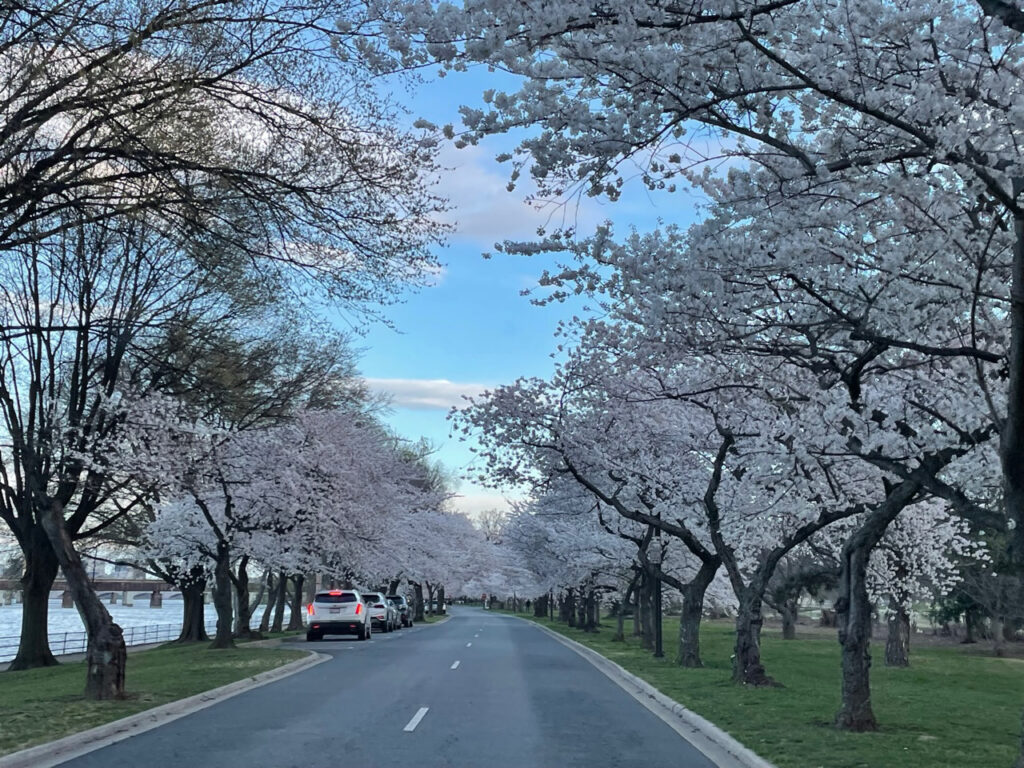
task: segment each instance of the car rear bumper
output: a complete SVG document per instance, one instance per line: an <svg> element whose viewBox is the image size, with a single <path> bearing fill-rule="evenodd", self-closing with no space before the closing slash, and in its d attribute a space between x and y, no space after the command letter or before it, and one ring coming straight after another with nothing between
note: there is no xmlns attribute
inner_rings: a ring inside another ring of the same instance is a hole
<svg viewBox="0 0 1024 768"><path fill-rule="evenodd" d="M358 634L365 625L363 621L313 621L308 624L307 630L323 634Z"/></svg>

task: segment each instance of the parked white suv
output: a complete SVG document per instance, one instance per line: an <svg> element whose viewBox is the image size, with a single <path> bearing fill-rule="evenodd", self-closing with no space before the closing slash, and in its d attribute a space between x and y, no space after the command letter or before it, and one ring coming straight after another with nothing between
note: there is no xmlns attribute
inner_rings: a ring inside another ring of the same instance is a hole
<svg viewBox="0 0 1024 768"><path fill-rule="evenodd" d="M385 633L390 632L398 627L398 612L393 603L387 600L382 593L370 592L362 595L363 599L370 610L371 619L373 626L378 627Z"/></svg>
<svg viewBox="0 0 1024 768"><path fill-rule="evenodd" d="M372 629L372 622L369 609L360 593L354 590L331 590L316 593L312 602L307 609L307 629L306 640L311 641L321 640L326 634L356 634L359 640L365 640L371 637Z"/></svg>

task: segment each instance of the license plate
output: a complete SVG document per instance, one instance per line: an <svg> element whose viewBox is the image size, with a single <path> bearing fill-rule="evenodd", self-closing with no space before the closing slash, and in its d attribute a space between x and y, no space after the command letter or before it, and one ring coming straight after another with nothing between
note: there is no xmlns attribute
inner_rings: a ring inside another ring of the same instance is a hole
<svg viewBox="0 0 1024 768"><path fill-rule="evenodd" d="M338 614L342 611L341 610L340 608L333 607L329 608L329 613L334 614Z"/></svg>

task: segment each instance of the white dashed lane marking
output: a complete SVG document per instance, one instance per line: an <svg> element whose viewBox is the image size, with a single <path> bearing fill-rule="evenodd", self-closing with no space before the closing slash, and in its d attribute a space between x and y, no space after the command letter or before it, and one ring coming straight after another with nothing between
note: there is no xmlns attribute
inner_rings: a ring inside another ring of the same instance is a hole
<svg viewBox="0 0 1024 768"><path fill-rule="evenodd" d="M457 669L461 662L457 660L451 665L450 669L455 670L453 669Z"/></svg>
<svg viewBox="0 0 1024 768"><path fill-rule="evenodd" d="M466 646L467 648L472 646L472 642L468 642Z"/></svg>
<svg viewBox="0 0 1024 768"><path fill-rule="evenodd" d="M429 710L429 707L421 707L405 727L403 730L407 732L413 732L420 722Z"/></svg>

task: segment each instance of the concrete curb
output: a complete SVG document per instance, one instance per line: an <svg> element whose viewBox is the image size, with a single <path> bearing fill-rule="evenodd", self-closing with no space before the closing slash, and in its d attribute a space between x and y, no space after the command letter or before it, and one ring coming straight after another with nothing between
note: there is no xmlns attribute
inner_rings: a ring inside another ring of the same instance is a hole
<svg viewBox="0 0 1024 768"><path fill-rule="evenodd" d="M329 655L310 651L307 657L232 683L172 702L44 744L39 745L0 757L0 768L50 768L95 750L142 733L210 706L244 692L289 676L333 658Z"/></svg>
<svg viewBox="0 0 1024 768"><path fill-rule="evenodd" d="M583 657L679 734L720 768L776 768L773 764L756 754L720 728L659 691L653 686L595 651L540 624L521 617L514 617L526 622L549 634L557 640Z"/></svg>

